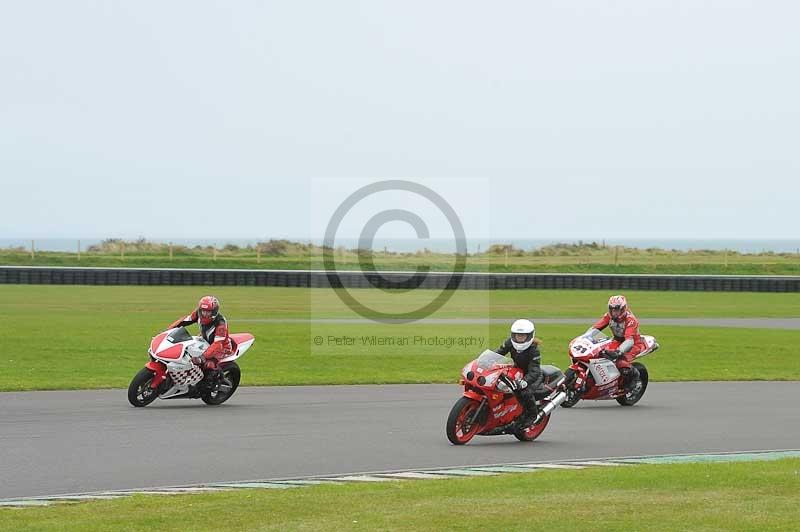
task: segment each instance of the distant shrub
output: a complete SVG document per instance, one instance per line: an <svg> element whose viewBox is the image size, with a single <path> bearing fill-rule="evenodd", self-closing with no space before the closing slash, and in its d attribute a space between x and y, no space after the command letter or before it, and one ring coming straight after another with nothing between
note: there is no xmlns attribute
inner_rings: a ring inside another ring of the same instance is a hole
<svg viewBox="0 0 800 532"><path fill-rule="evenodd" d="M289 246L289 242L286 240L274 240L272 239L266 242L260 242L256 245L261 254L272 256L284 256L288 254Z"/></svg>
<svg viewBox="0 0 800 532"><path fill-rule="evenodd" d="M496 255L503 255L506 253L512 254L517 251L521 251L519 249L514 247L513 244L491 244L487 249L486 253Z"/></svg>
<svg viewBox="0 0 800 532"><path fill-rule="evenodd" d="M123 247L126 253L134 254L163 253L167 252L170 244L151 242L142 237L133 241L126 241L121 239L113 238L105 239L99 244L88 246L86 251L96 253L119 253Z"/></svg>

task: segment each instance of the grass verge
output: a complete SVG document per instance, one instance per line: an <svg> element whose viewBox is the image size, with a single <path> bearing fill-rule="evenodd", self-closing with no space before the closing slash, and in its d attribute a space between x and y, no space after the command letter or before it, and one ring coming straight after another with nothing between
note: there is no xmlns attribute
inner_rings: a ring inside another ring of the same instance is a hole
<svg viewBox="0 0 800 532"><path fill-rule="evenodd" d="M221 299L223 313L231 319L322 318L355 318L360 317L341 301L332 289L270 287L85 286L0 285L0 312L15 319L47 321L49 317L64 314L85 314L89 316L130 317L146 315L155 322L168 323L190 311L204 293L212 293ZM437 310L431 318L453 318L584 317L599 317L605 310L605 305L612 292L606 290L457 290L441 309ZM632 310L642 319L661 317L690 318L694 317L735 318L760 317L800 317L800 293L751 293L626 291ZM419 289L408 292L390 292L374 289L354 289L349 292L366 306L385 312L408 312L423 307L438 295L440 291Z"/></svg>
<svg viewBox="0 0 800 532"><path fill-rule="evenodd" d="M0 286L0 313L12 323L0 336L0 391L124 387L147 360L148 339L191 308L202 293L212 291L220 296L233 331L255 333L258 342L241 361L244 385L269 385L456 382L460 368L483 349L496 347L507 333L505 324L485 325L281 323L268 322L275 318L354 317L330 291L287 288L253 288L21 286ZM656 335L663 347L656 355L644 359L654 380L800 380L800 368L793 364L791 347L800 340L800 331L680 327L644 327L643 332ZM533 316L593 316L603 309L606 294L583 291L522 291L459 291L435 317ZM644 292L628 294L641 316L731 315L739 308L744 315L798 315L800 294L681 294ZM541 325L536 334L544 340L544 362L567 367L566 344L586 328L582 325ZM360 291L370 305L394 305L394 295L377 290ZM407 294L415 305L431 292L419 290ZM758 353L758 368L752 366L752 353ZM470 345L458 344L459 339L472 339Z"/></svg>
<svg viewBox="0 0 800 532"><path fill-rule="evenodd" d="M234 330L253 332L257 343L240 361L244 385L359 384L384 383L456 383L461 367L484 349L496 347L506 337L506 325L452 325L314 324L234 323ZM2 336L0 391L125 387L147 360L147 345L156 325L150 316L134 314L126 318L99 314L63 313L27 322L18 322ZM643 359L653 381L716 380L800 380L800 367L793 363L795 355L793 347L800 341L800 331L782 330L673 327L649 327L645 332L656 336L664 347L656 353ZM569 340L583 331L581 327L570 325L541 325L537 333L543 340L543 361L567 369L566 348ZM758 353L758 365L753 365L753 353Z"/></svg>
<svg viewBox="0 0 800 532"><path fill-rule="evenodd" d="M185 529L190 530L295 530L461 530L489 524L492 528L506 530L544 529L554 531L592 530L603 531L632 530L731 530L742 531L795 530L797 526L797 507L800 502L800 459L787 459L770 462L650 465L565 471L550 471L479 478L315 486L288 490L240 490L202 495L138 496L116 500L19 509L0 509L0 530L120 531ZM580 496L572 496L574 486L580 486Z"/></svg>

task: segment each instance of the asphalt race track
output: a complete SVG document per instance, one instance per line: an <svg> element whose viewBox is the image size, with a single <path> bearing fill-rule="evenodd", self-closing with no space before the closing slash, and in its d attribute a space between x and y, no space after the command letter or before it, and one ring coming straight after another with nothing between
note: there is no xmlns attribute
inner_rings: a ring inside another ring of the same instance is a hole
<svg viewBox="0 0 800 532"><path fill-rule="evenodd" d="M230 481L454 466L668 454L800 448L800 382L700 382L694 383L652 383L640 404L627 409L612 401L579 403L574 409L557 409L546 432L534 443L519 443L513 436L478 437L465 447L450 446L444 433L445 418L462 390L457 385L392 385L241 388L227 404L210 408L198 400L158 401L140 410L128 405L125 390L0 393L0 498L20 497Z"/></svg>

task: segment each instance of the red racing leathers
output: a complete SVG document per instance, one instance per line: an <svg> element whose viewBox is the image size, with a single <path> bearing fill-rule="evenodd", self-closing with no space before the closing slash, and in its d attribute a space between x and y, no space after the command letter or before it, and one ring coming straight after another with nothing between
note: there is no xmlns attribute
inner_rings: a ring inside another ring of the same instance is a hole
<svg viewBox="0 0 800 532"><path fill-rule="evenodd" d="M204 366L209 369L217 369L219 360L224 358L233 352L233 347L229 335L227 321L222 314L218 314L215 319L208 324L204 324L199 322L197 309L190 314L170 324L169 328L184 327L194 323L199 323L200 327L201 337L210 344L203 354L204 362Z"/></svg>
<svg viewBox="0 0 800 532"><path fill-rule="evenodd" d="M602 330L610 326L614 339L607 347L608 351L619 350L622 355L616 362L618 368L629 368L636 356L644 350L646 346L639 332L639 321L631 312L627 312L625 317L619 321L612 319L609 313L605 313L603 317L593 325L593 329Z"/></svg>

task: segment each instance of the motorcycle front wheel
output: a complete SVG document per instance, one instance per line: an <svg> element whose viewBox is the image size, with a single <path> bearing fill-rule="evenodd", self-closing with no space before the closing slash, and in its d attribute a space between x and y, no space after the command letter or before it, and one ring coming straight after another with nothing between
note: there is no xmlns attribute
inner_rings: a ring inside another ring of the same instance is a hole
<svg viewBox="0 0 800 532"><path fill-rule="evenodd" d="M481 428L481 424L477 422L470 424L467 421L474 415L480 404L476 401L467 397L461 397L453 406L448 417L446 425L446 432L448 440L455 445L462 445L467 443L478 433Z"/></svg>
<svg viewBox="0 0 800 532"><path fill-rule="evenodd" d="M131 405L135 407L143 407L148 405L154 401L158 396L158 390L151 387L151 383L155 375L153 371L145 367L138 372L131 382L128 389L128 399Z"/></svg>

